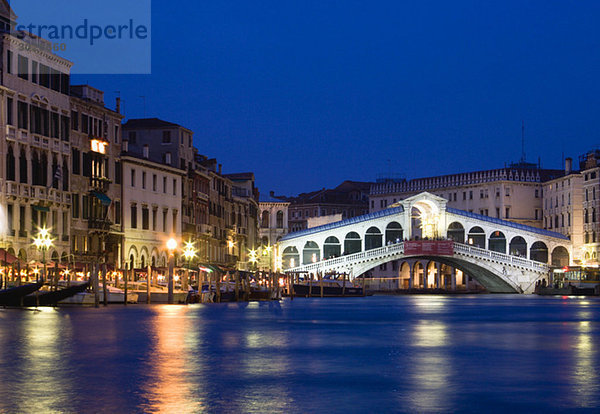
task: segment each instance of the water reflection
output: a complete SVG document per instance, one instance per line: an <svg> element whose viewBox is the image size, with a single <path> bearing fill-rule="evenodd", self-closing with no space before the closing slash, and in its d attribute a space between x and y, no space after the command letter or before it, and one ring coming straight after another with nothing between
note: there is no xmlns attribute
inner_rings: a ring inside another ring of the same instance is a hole
<svg viewBox="0 0 600 414"><path fill-rule="evenodd" d="M430 320L421 320L415 325L412 332L411 345L416 348L411 353L410 370L411 386L407 401L411 406L411 411L420 412L430 412L443 410L450 399L449 379L452 371L452 366L448 349L450 342L445 322Z"/></svg>
<svg viewBox="0 0 600 414"><path fill-rule="evenodd" d="M198 349L198 343L190 323L191 319L186 318L186 306L160 306L152 309L157 313L149 322L154 330L153 345L147 358L148 372L146 383L142 385L143 396L148 402L142 407L145 412L188 413L200 412L204 407L200 396L201 389L188 379L193 376L193 370L197 368L193 360L193 354L188 351Z"/></svg>
<svg viewBox="0 0 600 414"><path fill-rule="evenodd" d="M571 379L573 386L572 394L574 398L573 404L580 407L591 408L596 402L598 390L598 376L596 364L596 358L597 352L596 348L598 344L594 344L592 333L592 326L587 319L591 316L586 310L579 313L583 320L578 323L576 328L577 334L574 345L575 351L575 365L573 370Z"/></svg>
<svg viewBox="0 0 600 414"><path fill-rule="evenodd" d="M21 326L20 339L21 347L17 349L20 366L15 367L19 371L14 380L19 382L12 387L15 394L11 394L19 411L26 412L58 412L67 409L72 405L73 388L72 377L68 365L64 364L64 359L69 359L71 350L62 344L72 343L72 331L70 323L58 312L51 308L43 308L38 311L25 311Z"/></svg>

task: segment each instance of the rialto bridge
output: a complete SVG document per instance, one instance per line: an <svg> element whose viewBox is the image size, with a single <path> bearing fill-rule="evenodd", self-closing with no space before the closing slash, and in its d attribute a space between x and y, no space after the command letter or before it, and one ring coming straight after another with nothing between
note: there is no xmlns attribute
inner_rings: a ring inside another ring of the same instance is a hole
<svg viewBox="0 0 600 414"><path fill-rule="evenodd" d="M287 272L307 272L311 273L332 271L347 272L356 277L390 261L398 261L402 263L397 270L398 287L430 287L432 282L435 287L455 285L456 272L472 278L491 292L532 292L536 281L548 276L550 267L570 265L571 245L569 238L561 234L504 220L497 219L447 207L447 200L425 192L401 201L381 211L288 234L279 241L279 249L282 268Z"/></svg>

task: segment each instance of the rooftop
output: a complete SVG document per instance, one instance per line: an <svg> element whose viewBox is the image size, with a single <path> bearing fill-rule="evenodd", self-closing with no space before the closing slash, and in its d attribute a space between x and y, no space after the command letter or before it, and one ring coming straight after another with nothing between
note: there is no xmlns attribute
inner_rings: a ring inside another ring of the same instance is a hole
<svg viewBox="0 0 600 414"><path fill-rule="evenodd" d="M180 125L159 119L160 118L142 118L140 119L130 119L123 125L123 129L142 129L165 128L172 128L181 127Z"/></svg>

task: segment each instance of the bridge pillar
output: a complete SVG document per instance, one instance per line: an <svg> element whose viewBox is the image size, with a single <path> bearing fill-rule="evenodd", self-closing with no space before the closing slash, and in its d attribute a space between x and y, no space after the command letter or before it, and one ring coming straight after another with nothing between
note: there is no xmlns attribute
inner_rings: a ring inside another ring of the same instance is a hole
<svg viewBox="0 0 600 414"><path fill-rule="evenodd" d="M435 286L438 290L440 287L441 269L441 263L436 263L436 273L435 282Z"/></svg>
<svg viewBox="0 0 600 414"><path fill-rule="evenodd" d="M451 290L454 291L456 290L456 270L453 266L451 269Z"/></svg>

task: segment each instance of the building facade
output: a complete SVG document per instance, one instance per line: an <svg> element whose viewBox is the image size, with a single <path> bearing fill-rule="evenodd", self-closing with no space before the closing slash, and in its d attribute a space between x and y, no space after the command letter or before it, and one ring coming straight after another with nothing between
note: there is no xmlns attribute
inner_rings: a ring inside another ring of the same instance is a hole
<svg viewBox="0 0 600 414"><path fill-rule="evenodd" d="M182 201L181 184L185 174L182 170L146 159L132 156L125 152L121 156L123 179L122 189L123 223L123 243L126 263L129 268L139 268L143 269L149 265L161 267L167 266L168 253L166 247L167 240L173 238L181 244L181 209Z"/></svg>
<svg viewBox="0 0 600 414"><path fill-rule="evenodd" d="M324 189L308 193L303 193L296 197L277 197L290 203L289 207L288 226L291 232L299 231L308 228L308 218L327 216L341 214L343 219L350 218L368 213L369 207L368 200L370 187L372 183L366 182L345 181L334 189Z"/></svg>
<svg viewBox="0 0 600 414"><path fill-rule="evenodd" d="M71 154L70 131L70 70L72 63L48 51L49 42L22 32L4 33L0 37L1 68L0 73L0 153L3 161L0 170L0 206L2 245L10 253L25 261L40 260L43 255L32 246L32 240L41 228L48 228L55 243L45 255L50 259L67 261L69 254L70 216L71 196L68 169ZM5 1L0 3L0 19L5 30L14 26L14 15Z"/></svg>

